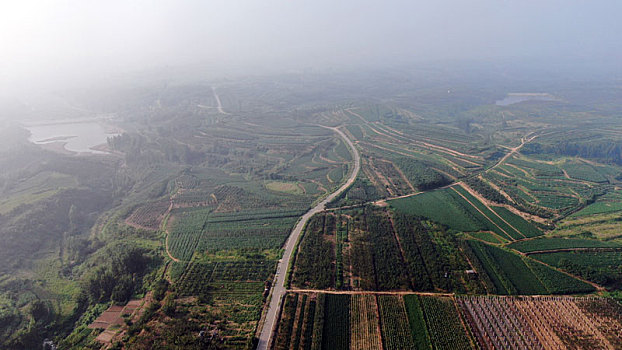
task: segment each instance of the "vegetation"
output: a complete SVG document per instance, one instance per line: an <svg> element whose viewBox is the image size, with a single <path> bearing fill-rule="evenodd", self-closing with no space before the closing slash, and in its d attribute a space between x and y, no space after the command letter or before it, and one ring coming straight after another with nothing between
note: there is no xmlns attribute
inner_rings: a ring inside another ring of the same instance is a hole
<svg viewBox="0 0 622 350"><path fill-rule="evenodd" d="M353 185L309 221L295 255L290 287L344 292L383 291L390 294L336 294L292 292L286 296L276 336L276 348L440 348L503 347L505 338L517 347L538 348L534 339L553 339L558 345L594 348L600 344L583 325L593 323L607 341L616 344L617 305L599 299L462 297L454 298L391 294L405 291L477 295L582 294L594 292L594 287L572 276L603 285L613 296L622 289L620 201L622 124L617 116L621 105L612 83L547 82L547 89L560 98L557 102L519 103L503 106L493 104L506 90L534 88L527 81L489 79L474 90L464 73L451 72L452 89L427 70L415 74L404 70L402 79L392 79L390 88L382 84L384 73L304 76L262 77L217 82L225 113L214 108L212 83L145 84L139 89L132 87L63 94L74 108L59 107L61 120L85 110L115 116L105 122L127 131L104 144L113 153L75 156L30 144L26 129L0 124L0 270L0 348L38 349L46 337L63 349L88 349L102 347L96 338L105 331L89 327L104 310L131 302L146 303L140 317L127 316L105 347L142 349L167 347L231 349L252 348L285 241L297 219L322 197L333 192L351 167L351 155L344 142L322 126L337 126L352 137L361 155L362 169ZM550 324L550 330L533 330L519 320L531 318ZM580 325L567 322L577 315L574 304L588 317ZM16 117L30 120L32 112L18 111Z"/></svg>
<svg viewBox="0 0 622 350"><path fill-rule="evenodd" d="M527 253L537 251L557 250L562 249L587 248L619 248L620 245L612 242L608 242L592 239L564 238L557 238L553 237L551 238L542 238L517 242L508 245L508 247Z"/></svg>
<svg viewBox="0 0 622 350"><path fill-rule="evenodd" d="M381 295L377 297L382 323L381 331L383 341L384 349L410 349L414 348L414 344L408 324L402 321L407 318L403 303L398 296Z"/></svg>
<svg viewBox="0 0 622 350"><path fill-rule="evenodd" d="M430 335L436 349L468 349L473 348L472 342L469 337L466 330L463 325L454 301L450 298L422 296L420 299L424 312Z"/></svg>
<svg viewBox="0 0 622 350"><path fill-rule="evenodd" d="M432 347L428 331L426 327L425 320L419 297L415 295L405 295L403 298L408 318L411 333L413 340L413 349L430 349Z"/></svg>

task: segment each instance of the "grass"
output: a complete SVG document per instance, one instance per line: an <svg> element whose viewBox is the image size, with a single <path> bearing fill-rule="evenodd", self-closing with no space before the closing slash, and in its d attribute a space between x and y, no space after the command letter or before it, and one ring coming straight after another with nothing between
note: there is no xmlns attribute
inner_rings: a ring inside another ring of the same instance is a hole
<svg viewBox="0 0 622 350"><path fill-rule="evenodd" d="M302 194L302 190L298 185L297 183L291 182L272 181L265 184L265 185L268 190L285 193L292 194Z"/></svg>

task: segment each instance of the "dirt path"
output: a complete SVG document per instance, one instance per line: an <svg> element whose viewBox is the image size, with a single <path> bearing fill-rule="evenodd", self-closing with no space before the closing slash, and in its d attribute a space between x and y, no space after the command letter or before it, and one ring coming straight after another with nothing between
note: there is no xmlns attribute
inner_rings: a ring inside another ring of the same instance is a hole
<svg viewBox="0 0 622 350"><path fill-rule="evenodd" d="M616 247L587 247L585 248L563 248L547 250L541 250L525 252L524 255L530 256L528 255L547 254L551 253L572 252L578 251L585 252L611 252L622 251L622 248Z"/></svg>
<svg viewBox="0 0 622 350"><path fill-rule="evenodd" d="M397 137L389 134L386 130L379 130L377 125L366 120L359 113L354 112L350 109L346 109L347 112L357 117L363 121L370 129L379 135L387 137L399 143L403 144L409 141L420 147L430 149L434 149L437 151L448 154L455 157L463 157L480 160L483 158L480 156L472 155L463 153L449 148L437 145L426 142L415 140L409 138L405 140L401 140ZM473 165L481 165L464 159L460 159ZM406 138L401 136L399 137Z"/></svg>
<svg viewBox="0 0 622 350"><path fill-rule="evenodd" d="M597 291L602 292L606 290L606 289L598 284L595 283L587 280L580 277L567 272L561 269L551 265L535 259L531 257L527 254L523 252L521 252L515 249L510 248L511 250L528 259L536 263L537 263L541 264L561 273L590 285L594 287Z"/></svg>
<svg viewBox="0 0 622 350"><path fill-rule="evenodd" d="M167 254L168 257L175 262L180 262L180 260L176 258L170 253L169 248L169 237L170 235L168 227L169 222L170 218L170 214L172 210L174 205L173 198L175 195L174 193L170 198L170 202L169 207L164 215L164 219L162 221L161 225L162 225L161 229L165 232L166 236L165 241L165 250Z"/></svg>
<svg viewBox="0 0 622 350"><path fill-rule="evenodd" d="M226 112L225 112L222 106L221 101L218 94L217 95L215 87L212 87L213 94L215 99L217 103L217 107L216 108L218 109L219 113L226 115L231 114Z"/></svg>
<svg viewBox="0 0 622 350"><path fill-rule="evenodd" d="M500 230L507 235L507 238L513 242L514 238L502 228L498 225L490 218L478 208L462 194L453 188L451 189L459 195L475 209L482 215L487 219Z"/></svg>
<svg viewBox="0 0 622 350"><path fill-rule="evenodd" d="M361 161L358 151L352 142L342 131L335 127L329 127L321 126L335 132L344 140L349 147L353 156L354 166L348 178L345 183L302 216L298 222L285 243L283 257L278 264L265 318L262 327L257 346L257 350L267 350L271 345L272 338L280 311L282 304L283 298L287 291L285 286L287 273L296 245L308 220L316 214L325 210L326 204L333 200L352 185L357 177L361 167Z"/></svg>
<svg viewBox="0 0 622 350"><path fill-rule="evenodd" d="M487 203L488 201L484 198L477 192L472 189L467 185L465 183L461 183L460 186L464 187L463 188L477 199L497 217L511 228L521 235L525 238L527 238L523 233L507 221L491 208L491 206Z"/></svg>
<svg viewBox="0 0 622 350"><path fill-rule="evenodd" d="M529 142L533 141L537 136L538 135L532 135L530 138L528 134L527 136L521 138L521 143L520 145L513 148L508 148L510 151L503 157L494 165L490 168L485 171L487 172L497 167L502 164L511 156L519 151L523 146Z"/></svg>
<svg viewBox="0 0 622 350"><path fill-rule="evenodd" d="M169 258L175 262L180 262L180 260L176 258L170 253L169 248L168 239L169 241L169 235L168 230L166 233L165 248L167 254Z"/></svg>

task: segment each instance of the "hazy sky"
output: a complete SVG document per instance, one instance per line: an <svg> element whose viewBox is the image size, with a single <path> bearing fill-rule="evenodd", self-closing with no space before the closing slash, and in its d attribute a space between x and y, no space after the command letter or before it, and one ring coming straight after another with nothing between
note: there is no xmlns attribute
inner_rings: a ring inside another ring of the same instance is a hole
<svg viewBox="0 0 622 350"><path fill-rule="evenodd" d="M200 63L210 67L275 68L339 67L346 65L374 65L445 59L520 59L622 61L622 0L460 0L395 1L333 0L205 0L199 1L159 0L1 0L0 5L0 78L5 83L36 77L86 76L97 72L103 75L168 65L175 66Z"/></svg>

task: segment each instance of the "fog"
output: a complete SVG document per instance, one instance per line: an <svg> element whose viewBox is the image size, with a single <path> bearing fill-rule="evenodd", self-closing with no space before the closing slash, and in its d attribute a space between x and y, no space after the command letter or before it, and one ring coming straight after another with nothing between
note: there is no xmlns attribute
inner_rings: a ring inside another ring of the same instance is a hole
<svg viewBox="0 0 622 350"><path fill-rule="evenodd" d="M111 78L133 72L175 67L192 67L207 78L221 74L274 72L303 69L375 67L438 61L536 61L551 64L577 64L581 69L604 68L619 72L622 59L622 23L618 17L622 10L621 1L502 0L378 1L345 0L337 1L234 0L182 1L177 0L49 1L3 1L0 5L0 81L5 92L44 86Z"/></svg>

